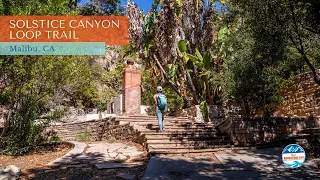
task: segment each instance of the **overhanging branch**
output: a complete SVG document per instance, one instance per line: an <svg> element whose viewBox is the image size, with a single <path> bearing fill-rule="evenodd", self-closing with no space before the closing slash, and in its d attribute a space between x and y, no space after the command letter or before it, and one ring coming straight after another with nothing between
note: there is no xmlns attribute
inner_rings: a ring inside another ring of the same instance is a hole
<svg viewBox="0 0 320 180"><path fill-rule="evenodd" d="M165 79L170 85L173 89L184 101L184 102L188 102L188 100L184 97L182 95L178 89L174 84L173 82L168 79L166 73L164 69L160 63L157 57L153 54L152 57L154 61L155 61L157 65L160 69L163 74Z"/></svg>

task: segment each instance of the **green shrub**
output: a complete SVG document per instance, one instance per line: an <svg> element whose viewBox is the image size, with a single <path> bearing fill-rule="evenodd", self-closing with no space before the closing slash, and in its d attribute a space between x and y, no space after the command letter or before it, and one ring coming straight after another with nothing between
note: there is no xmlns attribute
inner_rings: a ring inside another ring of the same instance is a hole
<svg viewBox="0 0 320 180"><path fill-rule="evenodd" d="M62 141L60 137L56 136L52 136L54 137L50 137L48 140L48 142L61 142Z"/></svg>
<svg viewBox="0 0 320 180"><path fill-rule="evenodd" d="M123 163L127 160L123 159L117 159L113 162L118 163Z"/></svg>
<svg viewBox="0 0 320 180"><path fill-rule="evenodd" d="M208 103L205 101L204 101L200 103L200 107L202 114L203 117L206 122L210 121L209 120L209 116Z"/></svg>
<svg viewBox="0 0 320 180"><path fill-rule="evenodd" d="M76 136L76 140L82 142L87 142L91 140L91 132L87 130L85 132L81 133Z"/></svg>
<svg viewBox="0 0 320 180"><path fill-rule="evenodd" d="M114 137L110 137L106 140L108 144L109 143L115 143L119 141Z"/></svg>

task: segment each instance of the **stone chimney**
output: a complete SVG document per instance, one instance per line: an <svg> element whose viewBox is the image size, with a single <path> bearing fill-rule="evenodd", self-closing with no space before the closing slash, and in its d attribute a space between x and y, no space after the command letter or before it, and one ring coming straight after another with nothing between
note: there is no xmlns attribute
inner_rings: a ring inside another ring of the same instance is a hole
<svg viewBox="0 0 320 180"><path fill-rule="evenodd" d="M141 72L134 67L134 60L130 59L131 60L127 60L127 67L124 71L123 78L123 115L140 115L141 113Z"/></svg>

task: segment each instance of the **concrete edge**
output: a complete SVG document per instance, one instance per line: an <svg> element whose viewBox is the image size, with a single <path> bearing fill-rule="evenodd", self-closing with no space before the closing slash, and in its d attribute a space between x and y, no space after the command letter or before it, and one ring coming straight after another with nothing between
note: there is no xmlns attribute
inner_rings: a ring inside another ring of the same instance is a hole
<svg viewBox="0 0 320 180"><path fill-rule="evenodd" d="M202 151L180 152L162 151L148 151L148 154L152 156L157 156L162 154L165 155L175 155L192 154L207 154L219 152L235 151L244 150L256 150L260 148L254 147L228 147L226 148L218 148L208 149L208 151ZM161 152L160 154L158 153Z"/></svg>
<svg viewBox="0 0 320 180"><path fill-rule="evenodd" d="M110 117L106 117L101 119L96 119L88 120L77 122L78 121L66 123L54 124L49 125L44 128L47 128L59 126L72 125L74 125L84 123L95 122L102 121L115 120L116 116L108 116Z"/></svg>
<svg viewBox="0 0 320 180"><path fill-rule="evenodd" d="M82 154L87 146L87 145L88 144L74 141L68 141L65 143L68 143L73 145L73 149L68 152L68 153L61 157L45 165L46 166L60 166L61 163L65 161L64 160L72 158L78 155Z"/></svg>

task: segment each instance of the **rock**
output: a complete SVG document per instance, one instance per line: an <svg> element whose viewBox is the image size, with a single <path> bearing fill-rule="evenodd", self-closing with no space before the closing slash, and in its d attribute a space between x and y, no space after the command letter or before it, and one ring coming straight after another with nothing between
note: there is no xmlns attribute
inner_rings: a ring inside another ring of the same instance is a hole
<svg viewBox="0 0 320 180"><path fill-rule="evenodd" d="M123 162L127 160L128 159L127 156L126 156L122 154L118 154L118 155L115 159L116 162Z"/></svg>
<svg viewBox="0 0 320 180"><path fill-rule="evenodd" d="M98 109L91 109L91 111L87 113L90 114L97 114L98 113Z"/></svg>
<svg viewBox="0 0 320 180"><path fill-rule="evenodd" d="M133 152L121 152L127 156L132 157L138 156L144 153L145 152L137 152L131 151Z"/></svg>
<svg viewBox="0 0 320 180"><path fill-rule="evenodd" d="M20 168L14 165L10 165L2 169L0 169L0 180L15 180L17 176L20 172Z"/></svg>
<svg viewBox="0 0 320 180"><path fill-rule="evenodd" d="M2 170L5 174L6 173L18 174L20 172L20 168L14 165L10 165L6 167Z"/></svg>
<svg viewBox="0 0 320 180"><path fill-rule="evenodd" d="M204 120L200 107L200 105L195 105L196 109L196 121L199 122L204 122Z"/></svg>
<svg viewBox="0 0 320 180"><path fill-rule="evenodd" d="M136 178L137 180L136 175L132 174L129 174L121 173L117 175L117 177L127 180L136 180Z"/></svg>
<svg viewBox="0 0 320 180"><path fill-rule="evenodd" d="M14 180L17 178L10 176L12 175L6 174L1 174L0 172L0 180Z"/></svg>
<svg viewBox="0 0 320 180"><path fill-rule="evenodd" d="M112 153L108 153L108 155L112 158L116 158L118 154L113 152Z"/></svg>

